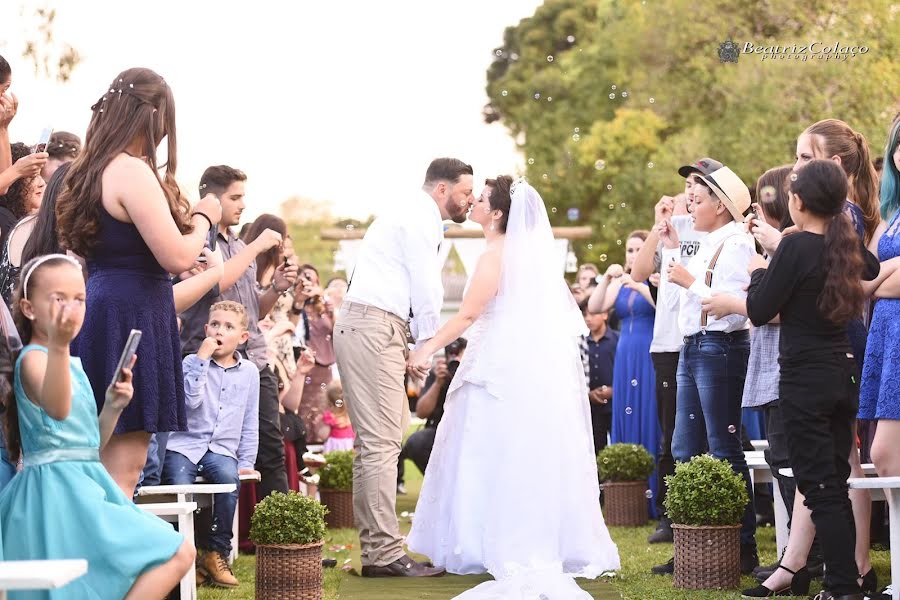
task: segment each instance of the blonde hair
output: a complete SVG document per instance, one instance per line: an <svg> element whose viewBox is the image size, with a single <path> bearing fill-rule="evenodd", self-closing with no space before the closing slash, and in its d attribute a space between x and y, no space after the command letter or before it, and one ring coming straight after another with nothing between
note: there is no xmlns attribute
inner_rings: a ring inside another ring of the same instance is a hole
<svg viewBox="0 0 900 600"><path fill-rule="evenodd" d="M342 398L343 394L342 384L340 380L335 380L328 384L326 391L326 395L328 400L332 407L336 407L335 403L337 399Z"/></svg>
<svg viewBox="0 0 900 600"><path fill-rule="evenodd" d="M220 311L231 312L237 315L240 319L240 323L243 328L247 330L249 323L249 317L245 308L242 304L232 301L220 301L211 306L209 311L210 317L214 311Z"/></svg>

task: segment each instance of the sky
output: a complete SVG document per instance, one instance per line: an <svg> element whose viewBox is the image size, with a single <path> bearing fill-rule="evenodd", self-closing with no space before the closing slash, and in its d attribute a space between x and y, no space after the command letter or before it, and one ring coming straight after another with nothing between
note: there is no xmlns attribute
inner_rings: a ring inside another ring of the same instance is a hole
<svg viewBox="0 0 900 600"><path fill-rule="evenodd" d="M486 70L506 28L533 14L540 0L428 0L388 1L158 0L151 3L110 0L53 1L2 0L0 11L4 32L0 53L13 65L13 91L20 100L19 111L10 128L11 140L35 143L45 126L84 135L91 108L120 71L134 66L149 67L162 75L173 89L177 107L178 179L196 201L197 180L208 165L229 164L248 173L246 221L265 212L277 212L282 201L294 195L331 203L335 216L365 218L399 194L416 193L431 158L453 155L475 166L476 194L484 178L523 170L523 159L502 124L485 125L480 114L485 102ZM20 58L23 38L34 25L33 12L40 5L57 9L55 39L75 46L84 59L65 85L34 76L31 64Z"/></svg>

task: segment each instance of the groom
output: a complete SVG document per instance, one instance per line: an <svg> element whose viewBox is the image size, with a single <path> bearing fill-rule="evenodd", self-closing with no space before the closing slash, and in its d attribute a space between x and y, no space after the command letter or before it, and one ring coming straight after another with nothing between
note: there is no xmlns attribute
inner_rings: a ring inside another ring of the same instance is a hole
<svg viewBox="0 0 900 600"><path fill-rule="evenodd" d="M404 433L410 418L404 381L409 333L419 347L439 329L443 290L438 254L443 237L443 219L463 223L473 202L473 167L453 158L434 159L427 170L421 192L392 201L393 205L373 222L364 237L346 295L334 328L333 341L346 401L356 435L353 471L354 513L360 539L363 577L418 576L441 576L445 571L418 563L406 555L396 515L396 487L398 458Z"/></svg>

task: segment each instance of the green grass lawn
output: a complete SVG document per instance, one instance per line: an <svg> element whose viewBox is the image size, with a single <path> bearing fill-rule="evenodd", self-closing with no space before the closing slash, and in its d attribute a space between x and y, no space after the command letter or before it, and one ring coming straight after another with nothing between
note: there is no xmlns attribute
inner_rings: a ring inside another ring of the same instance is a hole
<svg viewBox="0 0 900 600"><path fill-rule="evenodd" d="M618 546L623 569L611 581L611 586L602 582L580 582L597 599L608 600L619 596L624 600L735 600L740 598L740 590L713 591L675 590L671 576L650 575L650 567L664 562L672 556L672 544L647 545L646 539L653 529L652 525L639 528L611 528L611 535ZM391 579L363 579L341 568L347 566L359 572L360 568L357 532L351 529L329 530L324 547L324 556L338 559L338 568L325 570L325 600L399 600L425 598L433 600L446 600L487 578L448 576L436 580L408 582ZM240 555L233 568L242 585L233 590L200 587L199 600L249 600L254 598L255 555ZM407 460L406 477L407 496L398 496L397 515L414 512L422 477L414 465ZM761 528L757 534L761 563L766 564L775 561L774 528ZM875 551L873 560L881 586L890 580L890 554L886 551ZM400 516L402 533L408 533L411 522L409 518ZM742 577L742 588L756 586L755 578ZM814 581L810 591L812 596L821 589L821 581Z"/></svg>

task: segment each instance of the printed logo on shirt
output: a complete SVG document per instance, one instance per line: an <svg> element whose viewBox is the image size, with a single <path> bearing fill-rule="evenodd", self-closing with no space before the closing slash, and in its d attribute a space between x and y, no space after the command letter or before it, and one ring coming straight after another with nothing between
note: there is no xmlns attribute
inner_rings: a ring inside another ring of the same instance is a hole
<svg viewBox="0 0 900 600"><path fill-rule="evenodd" d="M689 258L695 256L699 250L700 246L700 242L695 240L696 241L681 241L680 246L681 258Z"/></svg>

